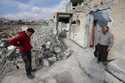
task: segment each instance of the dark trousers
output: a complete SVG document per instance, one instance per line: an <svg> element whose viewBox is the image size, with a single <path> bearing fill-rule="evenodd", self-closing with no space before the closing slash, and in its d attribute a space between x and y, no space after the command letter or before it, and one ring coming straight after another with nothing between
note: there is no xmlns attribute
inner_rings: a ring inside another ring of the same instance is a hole
<svg viewBox="0 0 125 83"><path fill-rule="evenodd" d="M107 61L108 53L107 48L108 50L108 46L97 44L95 47L94 56L97 57L98 61Z"/></svg>
<svg viewBox="0 0 125 83"><path fill-rule="evenodd" d="M22 58L25 64L25 68L26 72L27 75L31 75L32 67L32 60L31 51L23 53L20 54L22 54Z"/></svg>

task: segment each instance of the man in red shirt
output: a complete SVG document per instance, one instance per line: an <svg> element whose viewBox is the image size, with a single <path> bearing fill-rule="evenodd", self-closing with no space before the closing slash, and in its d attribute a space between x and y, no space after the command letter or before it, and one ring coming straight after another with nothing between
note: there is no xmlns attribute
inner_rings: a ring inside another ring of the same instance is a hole
<svg viewBox="0 0 125 83"><path fill-rule="evenodd" d="M26 74L28 78L33 79L34 77L31 72L32 72L32 63L31 65L32 61L31 52L32 46L30 41L31 39L32 34L35 32L32 28L29 28L25 31L20 32L17 34L18 35L9 39L8 40L9 44L16 46L19 50L22 56L23 62L24 60L25 66Z"/></svg>

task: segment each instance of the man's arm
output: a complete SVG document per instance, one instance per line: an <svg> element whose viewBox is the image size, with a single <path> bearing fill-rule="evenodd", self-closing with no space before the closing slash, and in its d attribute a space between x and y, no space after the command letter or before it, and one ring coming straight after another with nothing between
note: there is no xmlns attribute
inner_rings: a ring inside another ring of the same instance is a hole
<svg viewBox="0 0 125 83"><path fill-rule="evenodd" d="M100 30L98 33L97 31L96 39L95 43L98 44L100 43L101 37L102 32Z"/></svg>
<svg viewBox="0 0 125 83"><path fill-rule="evenodd" d="M16 46L18 46L21 36L17 35L9 39L8 40L9 44Z"/></svg>
<svg viewBox="0 0 125 83"><path fill-rule="evenodd" d="M114 38L112 34L109 40L109 44L108 51L110 51L114 43Z"/></svg>

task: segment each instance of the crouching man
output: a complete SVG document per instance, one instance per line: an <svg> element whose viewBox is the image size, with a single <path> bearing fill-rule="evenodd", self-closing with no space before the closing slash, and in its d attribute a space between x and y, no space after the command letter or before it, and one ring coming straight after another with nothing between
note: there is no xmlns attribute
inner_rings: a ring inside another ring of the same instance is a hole
<svg viewBox="0 0 125 83"><path fill-rule="evenodd" d="M35 32L32 28L29 28L25 31L20 32L16 35L18 36L13 37L9 39L8 38L8 43L17 47L19 50L22 56L23 62L24 60L25 66L26 74L28 78L33 79L34 77L31 72L32 72L32 63L31 65L32 61L31 52L32 46L30 41L31 39L32 34Z"/></svg>
<svg viewBox="0 0 125 83"><path fill-rule="evenodd" d="M95 56L96 58L97 56L98 62L106 62L107 61L108 53L111 49L113 45L113 34L109 31L109 27L107 26L103 26L105 27L102 27L101 31L100 31L98 36L97 37L97 43L95 47L94 57Z"/></svg>

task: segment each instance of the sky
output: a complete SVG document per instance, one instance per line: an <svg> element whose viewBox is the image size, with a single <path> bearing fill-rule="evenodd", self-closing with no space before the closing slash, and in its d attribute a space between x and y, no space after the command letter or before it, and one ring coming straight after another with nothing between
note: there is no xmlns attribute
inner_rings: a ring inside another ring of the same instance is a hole
<svg viewBox="0 0 125 83"><path fill-rule="evenodd" d="M32 19L37 20L47 18L53 15L55 12L60 11L64 11L64 8L65 6L68 2L68 0L0 0L0 17L6 17L10 19Z"/></svg>

